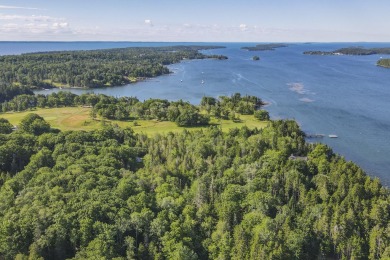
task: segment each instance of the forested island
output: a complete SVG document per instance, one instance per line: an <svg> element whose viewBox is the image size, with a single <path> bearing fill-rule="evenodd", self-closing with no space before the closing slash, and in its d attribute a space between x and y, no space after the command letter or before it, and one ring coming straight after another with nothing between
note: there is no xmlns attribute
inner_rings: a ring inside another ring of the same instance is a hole
<svg viewBox="0 0 390 260"><path fill-rule="evenodd" d="M377 63L377 65L382 67L389 68L390 68L390 59L380 59Z"/></svg>
<svg viewBox="0 0 390 260"><path fill-rule="evenodd" d="M289 45L277 43L271 43L269 44L259 44L253 47L242 47L241 49L247 50L250 51L272 51L276 49L277 48L287 47Z"/></svg>
<svg viewBox="0 0 390 260"><path fill-rule="evenodd" d="M220 55L204 55L198 51L225 47L219 46L173 46L171 47L136 47L98 50L84 51L68 51L33 53L18 55L0 56L0 102L10 99L16 95L21 94L32 94L30 89L39 88L67 87L90 88L106 87L123 85L150 77L154 77L170 73L167 65L190 59L204 59L209 58L222 60L228 57Z"/></svg>
<svg viewBox="0 0 390 260"><path fill-rule="evenodd" d="M353 47L349 47L347 48L343 48L328 52L329 51L305 51L304 54L309 55L364 55L385 54L390 54L390 48L369 48Z"/></svg>
<svg viewBox="0 0 390 260"><path fill-rule="evenodd" d="M326 145L306 143L304 134L294 120L271 120L263 129L236 128L224 133L218 125L199 130L148 136L136 133L130 128L107 125L92 131L61 131L53 128L39 115L32 113L24 117L16 129L6 119L0 119L0 259L319 259L386 259L390 257L390 192L376 179L371 179L356 165L335 154ZM115 98L103 95L87 94L79 96L66 92L44 96L23 95L3 104L2 108L22 111L37 106L92 106L97 114L113 110L105 116L118 115L121 107L132 108L128 115L137 110L149 113L145 117L157 116L168 117L170 106L174 110L177 104L188 106L189 102L156 100L140 102L137 98ZM204 97L197 108L215 113L217 107L229 109L229 114L237 110L248 111L266 121L268 113L257 113L262 103L260 98L237 94L227 97Z"/></svg>

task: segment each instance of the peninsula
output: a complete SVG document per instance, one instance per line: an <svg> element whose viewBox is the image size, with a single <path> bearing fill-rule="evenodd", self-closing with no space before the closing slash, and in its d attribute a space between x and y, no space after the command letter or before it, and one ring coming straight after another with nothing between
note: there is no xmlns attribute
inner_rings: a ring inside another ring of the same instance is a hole
<svg viewBox="0 0 390 260"><path fill-rule="evenodd" d="M223 60L228 58L222 55L205 55L198 51L225 47L220 46L193 46L149 47L138 47L80 51L63 51L32 53L17 55L0 56L0 102L10 99L19 94L32 94L31 89L43 88L47 89L56 87L63 88L93 88L117 86L133 83L137 81L170 73L169 69L165 66L185 60L200 59L214 59Z"/></svg>
<svg viewBox="0 0 390 260"><path fill-rule="evenodd" d="M390 54L390 47L382 48L369 48L353 47L349 47L347 48L342 48L332 51L306 51L302 54L311 55L365 55L384 54Z"/></svg>

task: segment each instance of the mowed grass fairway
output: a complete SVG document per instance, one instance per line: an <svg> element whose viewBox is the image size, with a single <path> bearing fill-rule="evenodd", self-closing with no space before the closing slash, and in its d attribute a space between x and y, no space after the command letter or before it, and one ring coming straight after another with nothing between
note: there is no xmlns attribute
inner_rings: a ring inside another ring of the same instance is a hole
<svg viewBox="0 0 390 260"><path fill-rule="evenodd" d="M73 107L64 107L62 108L39 109L20 112L14 112L4 113L0 114L0 116L9 120L11 124L15 125L19 125L20 121L29 113L35 113L43 117L53 128L57 128L63 130L78 130L82 129L87 130L91 130L95 129L99 127L99 123L92 122L89 115L91 108Z"/></svg>
<svg viewBox="0 0 390 260"><path fill-rule="evenodd" d="M39 109L21 112L0 113L0 117L5 118L10 121L10 123L17 126L26 115L30 113L36 113L42 117L53 127L64 131L67 130L85 130L87 131L102 128L106 124L116 124L122 127L130 127L137 133L143 133L151 136L158 133L178 132L185 129L192 130L205 128L208 126L196 127L178 127L174 122L151 120L136 120L137 124L135 126L134 121L128 121L106 120L103 122L101 119L93 120L90 117L91 108L79 107L65 107L59 108ZM245 125L249 128L262 128L266 126L267 122L257 120L251 115L240 115L241 122L234 122L231 120L220 120L212 118L209 124L221 126L223 131L228 131L232 128L239 128Z"/></svg>

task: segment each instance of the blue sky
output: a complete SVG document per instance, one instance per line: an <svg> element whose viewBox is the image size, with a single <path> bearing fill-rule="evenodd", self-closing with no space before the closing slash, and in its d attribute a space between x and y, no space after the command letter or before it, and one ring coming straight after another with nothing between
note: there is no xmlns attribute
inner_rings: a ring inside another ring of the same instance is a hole
<svg viewBox="0 0 390 260"><path fill-rule="evenodd" d="M379 41L390 42L390 24L387 20L390 9L390 0L266 0L199 0L195 1L187 0L67 0L22 0L0 1L0 41L29 40L77 41L81 40L142 41L178 41L219 42L230 41L255 42L294 42L317 41L324 42L357 41Z"/></svg>

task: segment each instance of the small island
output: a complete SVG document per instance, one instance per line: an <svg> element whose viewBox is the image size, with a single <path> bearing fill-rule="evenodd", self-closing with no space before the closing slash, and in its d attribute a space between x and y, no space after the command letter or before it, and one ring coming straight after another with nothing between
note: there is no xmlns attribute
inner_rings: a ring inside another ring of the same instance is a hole
<svg viewBox="0 0 390 260"><path fill-rule="evenodd" d="M379 61L378 59L377 66L378 66L386 68L390 68L390 59L380 59Z"/></svg>
<svg viewBox="0 0 390 260"><path fill-rule="evenodd" d="M227 60L228 58L227 56L221 55L207 55L207 58L212 59L223 60Z"/></svg>
<svg viewBox="0 0 390 260"><path fill-rule="evenodd" d="M261 59L260 58L259 56L253 56L252 59L253 61L257 61Z"/></svg>
<svg viewBox="0 0 390 260"><path fill-rule="evenodd" d="M347 48L342 48L332 51L306 51L302 54L309 55L365 55L384 54L390 54L390 47L382 48L371 48L353 47L349 47Z"/></svg>
<svg viewBox="0 0 390 260"><path fill-rule="evenodd" d="M253 47L242 47L241 49L247 50L250 51L272 51L276 49L277 48L287 47L289 45L278 43L270 43L268 44L259 44Z"/></svg>

